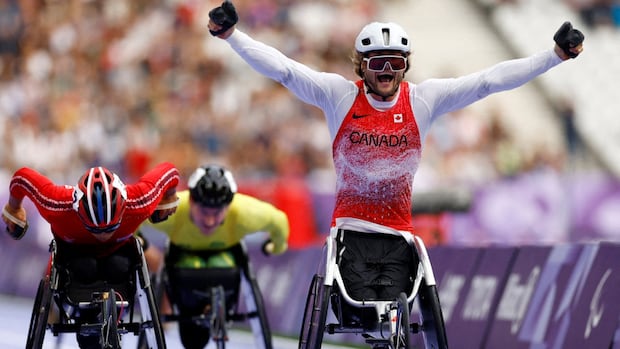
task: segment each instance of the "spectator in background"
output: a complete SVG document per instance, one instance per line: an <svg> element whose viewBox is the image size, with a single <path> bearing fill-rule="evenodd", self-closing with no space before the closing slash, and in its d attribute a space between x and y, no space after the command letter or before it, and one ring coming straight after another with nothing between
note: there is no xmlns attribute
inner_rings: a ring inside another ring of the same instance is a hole
<svg viewBox="0 0 620 349"><path fill-rule="evenodd" d="M560 119L563 127L566 145L568 150L569 161L574 164L574 162L579 156L583 154L583 142L575 124L575 116L574 107L571 101L567 99L563 99L558 106Z"/></svg>
<svg viewBox="0 0 620 349"><path fill-rule="evenodd" d="M257 157L244 156L253 145L253 138L248 138L247 121L240 122L238 116L247 111L255 92L263 89L265 84L241 77L236 67L239 63L227 60L217 48L204 41L204 23L200 23L209 4L189 1L160 3L120 0L108 2L19 2L24 25L20 40L19 65L8 81L0 82L0 122L10 122L11 132L6 134L0 156L7 168L34 167L59 180L72 181L83 169L102 162L113 166L121 177L128 180L141 172L136 168L126 166L132 159L149 160L148 166L173 158L180 159L176 165L183 176L187 176L206 159L217 159L233 168L240 183L260 169L265 177L276 176L277 160L274 155L288 145L279 142ZM292 2L276 0L258 2L246 1L244 5L252 9L249 20L257 30L286 45L298 57L311 55L320 66L346 68L348 61L337 43L348 37L351 30L357 30L356 24L377 13L378 4L370 0L338 2L325 0ZM289 98L288 113L280 107L277 93L265 93L266 110L255 113L268 115L281 114L282 123L260 124L252 132L268 139L288 125L297 125L299 129L310 129L321 117L317 110ZM321 158L320 164L330 163L328 154L313 133L299 133L294 142L314 153L303 159L310 171L317 169L314 158ZM307 30L313 22L297 20L309 11L323 13L320 30ZM240 78L247 82L243 87L247 100L228 98L231 87L238 91ZM139 145L133 142L135 131L144 135L158 132L159 136ZM103 152L90 144L95 139L114 151ZM319 51L314 44L318 39L326 43ZM345 23L339 20L344 13L353 18ZM328 137L325 129L320 126L321 138ZM168 115L176 115L177 122L172 122ZM315 116L303 119L302 114Z"/></svg>
<svg viewBox="0 0 620 349"><path fill-rule="evenodd" d="M578 13L585 24L591 28L615 26L614 22L612 10L613 3L617 0L565 0L568 6Z"/></svg>
<svg viewBox="0 0 620 349"><path fill-rule="evenodd" d="M0 81L12 78L17 69L16 64L18 63L17 59L20 52L20 41L23 35L24 25L20 7L17 0L0 0Z"/></svg>

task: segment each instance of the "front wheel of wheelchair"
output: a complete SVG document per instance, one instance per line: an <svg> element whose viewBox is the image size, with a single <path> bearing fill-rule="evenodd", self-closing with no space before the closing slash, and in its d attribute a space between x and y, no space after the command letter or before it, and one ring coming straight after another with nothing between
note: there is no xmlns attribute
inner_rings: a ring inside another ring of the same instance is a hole
<svg viewBox="0 0 620 349"><path fill-rule="evenodd" d="M50 287L50 281L48 276L47 276L40 280L35 300L31 317L27 339L26 349L38 349L42 347L47 326L52 297L52 291Z"/></svg>
<svg viewBox="0 0 620 349"><path fill-rule="evenodd" d="M319 349L321 348L329 304L329 299L331 291L331 287L323 284L324 277L318 275L314 275L309 289L302 321L298 349Z"/></svg>
<svg viewBox="0 0 620 349"><path fill-rule="evenodd" d="M156 279L156 281L148 286L142 289L139 297L143 298L146 297L146 305L143 309L142 318L142 328L139 335L137 349L165 349L166 347L164 330L161 317L160 317L157 299L163 299L159 297L164 293L163 285L159 279Z"/></svg>
<svg viewBox="0 0 620 349"><path fill-rule="evenodd" d="M410 310L408 304L407 295L402 291L396 301L396 320L395 333L392 334L391 341L392 347L395 349L410 349Z"/></svg>
<svg viewBox="0 0 620 349"><path fill-rule="evenodd" d="M247 281L251 293L251 297L246 297L246 301L248 309L248 312L250 316L248 320L253 333L254 338L258 348L269 349L273 348L271 332L267 316L263 298L257 280L253 278Z"/></svg>
<svg viewBox="0 0 620 349"><path fill-rule="evenodd" d="M211 289L211 303L212 309L211 332L212 337L217 349L225 349L226 343L228 339L227 329L225 293L224 288L220 285Z"/></svg>
<svg viewBox="0 0 620 349"><path fill-rule="evenodd" d="M101 345L103 349L115 349L120 348L120 335L118 331L118 316L115 291L111 288L110 291L103 294L102 307Z"/></svg>
<svg viewBox="0 0 620 349"><path fill-rule="evenodd" d="M445 325L441 308L437 289L435 285L428 286L424 280L418 294L418 299L422 320L422 331L425 343L427 349L431 348L444 349L448 349L447 337L445 329Z"/></svg>

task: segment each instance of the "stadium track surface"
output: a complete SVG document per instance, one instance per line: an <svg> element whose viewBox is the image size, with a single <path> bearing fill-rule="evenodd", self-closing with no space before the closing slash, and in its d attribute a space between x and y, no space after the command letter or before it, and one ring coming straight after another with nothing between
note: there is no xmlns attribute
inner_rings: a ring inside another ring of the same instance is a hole
<svg viewBox="0 0 620 349"><path fill-rule="evenodd" d="M0 348L5 349L23 349L25 345L31 313L34 299L12 297L14 296L0 295ZM230 341L226 344L227 349L245 349L254 347L254 341L250 332L236 330L232 330L230 336ZM75 335L72 333L62 335L60 346L56 346L58 338L53 336L48 330L45 337L44 349L73 349L77 348L77 344L75 340ZM175 324L170 324L166 330L166 344L168 349L183 349L178 336ZM274 337L274 349L297 349L297 340L293 338ZM136 348L136 343L137 337L132 334L127 334L122 337L122 344L123 348ZM324 344L323 348L327 349L340 348L344 347L341 345L335 346ZM211 342L206 349L216 348Z"/></svg>

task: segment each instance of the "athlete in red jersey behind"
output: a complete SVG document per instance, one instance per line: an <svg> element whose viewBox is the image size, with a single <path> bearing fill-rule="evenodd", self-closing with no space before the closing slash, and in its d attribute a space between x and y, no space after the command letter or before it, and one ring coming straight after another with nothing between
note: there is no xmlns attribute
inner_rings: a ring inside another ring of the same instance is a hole
<svg viewBox="0 0 620 349"><path fill-rule="evenodd" d="M10 197L2 212L2 218L5 223L8 234L15 239L21 239L28 228L26 212L22 205L23 197L28 197L35 205L41 215L50 225L58 250L59 263L66 265L71 278L81 283L87 284L102 280L118 283L127 280L132 266L136 264L131 258L135 255L134 234L141 223L147 219L156 222L164 220L176 211L177 202L176 187L179 182L179 171L170 163L162 163L141 177L136 184L125 185L117 175L104 167L93 167L86 171L75 186L57 185L45 176L29 168L20 168L12 177L9 188ZM81 348L99 347L97 336L77 336Z"/></svg>

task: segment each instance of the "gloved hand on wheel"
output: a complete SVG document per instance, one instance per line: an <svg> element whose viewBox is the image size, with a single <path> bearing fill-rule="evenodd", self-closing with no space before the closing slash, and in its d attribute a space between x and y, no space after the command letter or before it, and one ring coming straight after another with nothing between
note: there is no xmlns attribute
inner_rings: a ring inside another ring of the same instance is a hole
<svg viewBox="0 0 620 349"><path fill-rule="evenodd" d="M28 229L28 223L26 219L26 212L24 208L20 206L20 207L16 209L7 204L2 211L2 219L6 225L6 231L13 239L18 240L22 238Z"/></svg>
<svg viewBox="0 0 620 349"><path fill-rule="evenodd" d="M566 58L562 57L564 59L572 58L576 58L580 54L583 49L582 45L584 40L584 36L582 32L574 28L570 22L566 21L562 25L555 34L553 38L557 45L567 57Z"/></svg>
<svg viewBox="0 0 620 349"><path fill-rule="evenodd" d="M172 190L171 193L165 195L149 218L150 223L158 223L167 220L169 216L175 213L178 206L180 202L180 200L176 194L176 190Z"/></svg>
<svg viewBox="0 0 620 349"><path fill-rule="evenodd" d="M237 23L239 18L236 10L234 6L230 1L227 0L222 3L222 5L213 9L209 13L209 17L211 21L221 27L219 30L214 30L208 29L213 36L217 36L223 34Z"/></svg>
<svg viewBox="0 0 620 349"><path fill-rule="evenodd" d="M262 253L266 256L269 256L273 254L275 246L272 240L269 239L264 242L261 249Z"/></svg>

